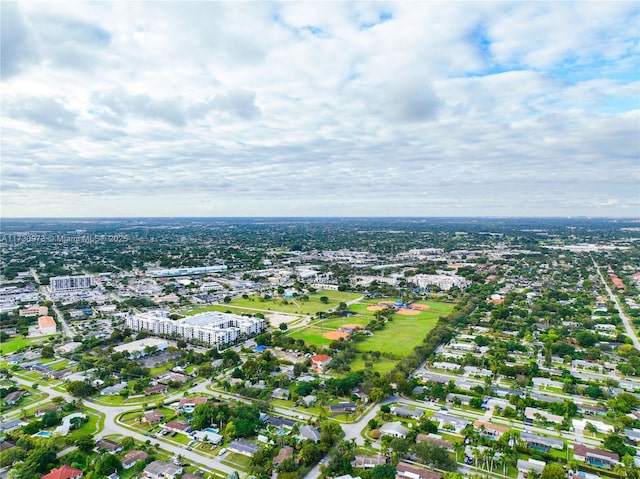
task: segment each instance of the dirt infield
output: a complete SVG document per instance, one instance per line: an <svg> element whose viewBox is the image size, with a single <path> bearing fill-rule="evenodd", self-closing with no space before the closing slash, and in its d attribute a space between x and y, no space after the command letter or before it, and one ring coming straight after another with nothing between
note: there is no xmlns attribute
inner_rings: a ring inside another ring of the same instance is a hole
<svg viewBox="0 0 640 479"><path fill-rule="evenodd" d="M364 329L364 325L360 324L345 324L340 327L340 328L356 330L359 329Z"/></svg>
<svg viewBox="0 0 640 479"><path fill-rule="evenodd" d="M427 305L417 304L412 304L412 309L423 311L429 310L431 308Z"/></svg>
<svg viewBox="0 0 640 479"><path fill-rule="evenodd" d="M386 309L384 306L373 305L366 308L368 309L366 310L371 311L380 311Z"/></svg>
<svg viewBox="0 0 640 479"><path fill-rule="evenodd" d="M324 334L323 333L323 337L332 340L336 340L344 338L347 338L349 335L349 333L336 331L331 331Z"/></svg>
<svg viewBox="0 0 640 479"><path fill-rule="evenodd" d="M408 315L406 316L413 315L419 315L421 311L413 309L402 308L397 311L397 314L404 315Z"/></svg>

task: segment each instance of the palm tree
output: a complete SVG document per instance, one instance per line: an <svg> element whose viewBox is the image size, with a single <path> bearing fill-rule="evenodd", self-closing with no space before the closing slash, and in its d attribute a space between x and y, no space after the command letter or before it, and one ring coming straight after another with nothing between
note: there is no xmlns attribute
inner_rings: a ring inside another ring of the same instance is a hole
<svg viewBox="0 0 640 479"><path fill-rule="evenodd" d="M456 442L453 444L453 448L455 452L456 456L456 461L459 462L460 462L458 455L459 452L464 452L465 446L465 444L461 442Z"/></svg>

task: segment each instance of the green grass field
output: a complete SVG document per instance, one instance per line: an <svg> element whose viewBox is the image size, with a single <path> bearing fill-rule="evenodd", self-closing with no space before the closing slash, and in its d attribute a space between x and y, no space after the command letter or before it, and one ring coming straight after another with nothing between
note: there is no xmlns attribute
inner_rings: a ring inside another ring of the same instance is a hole
<svg viewBox="0 0 640 479"><path fill-rule="evenodd" d="M400 357L408 356L415 346L419 345L438 321L439 316L448 314L453 308L453 304L438 302L419 302L419 304L429 305L429 309L414 316L395 314L392 321L387 322L384 330L375 331L373 335L357 343L358 349L363 352L378 351ZM395 301L395 298L385 299L365 300L348 308L357 315L346 318L333 318L324 322L316 321L307 328L292 333L292 337L317 345L327 345L332 341L323 337L324 333L335 329L344 324L367 324L375 315L375 311L368 311L367 308L382 301ZM397 361L383 357L378 363L374 363L374 370L385 372L391 370ZM352 364L352 370L364 369L365 361L359 356Z"/></svg>
<svg viewBox="0 0 640 479"><path fill-rule="evenodd" d="M52 336L48 336L33 338L23 338L22 336L18 335L0 344L0 354L8 354L13 353L29 346L33 344L37 344L46 340Z"/></svg>
<svg viewBox="0 0 640 479"><path fill-rule="evenodd" d="M258 296L250 296L248 299L238 298L233 299L229 305L244 308L251 308L275 312L304 315L314 315L318 312L323 311L327 311L337 307L340 302L346 302L354 300L362 296L357 293L353 293L334 291L322 291L309 296L309 301L303 301L298 298L288 299L283 299L277 298L270 300L264 300ZM326 305L319 300L323 296L328 298L329 302Z"/></svg>
<svg viewBox="0 0 640 479"><path fill-rule="evenodd" d="M322 336L329 331L314 327L308 327L301 330L295 332L291 334L291 337L298 339L303 339L304 341L309 343L323 346L328 345L333 341Z"/></svg>
<svg viewBox="0 0 640 479"><path fill-rule="evenodd" d="M373 361L370 357L367 361L373 362L373 366L369 368L365 366L365 361L360 354L350 363L351 371L358 371L366 369L369 369L375 372L378 372L383 375L389 372L394 368L398 361L396 360L382 357L377 361Z"/></svg>
<svg viewBox="0 0 640 479"><path fill-rule="evenodd" d="M412 351L414 347L422 343L427 334L435 325L438 319L438 314L428 312L424 312L416 316L402 316L397 314L393 316L393 321L387 322L383 330L375 331L373 336L367 338L363 341L357 343L357 346L360 351L379 351L385 353L389 353L398 356L408 356Z"/></svg>

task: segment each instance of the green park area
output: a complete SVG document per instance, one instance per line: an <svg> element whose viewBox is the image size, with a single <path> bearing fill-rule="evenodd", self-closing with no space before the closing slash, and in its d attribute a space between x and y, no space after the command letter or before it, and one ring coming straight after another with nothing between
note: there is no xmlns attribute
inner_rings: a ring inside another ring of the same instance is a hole
<svg viewBox="0 0 640 479"><path fill-rule="evenodd" d="M454 304L429 301L424 301L415 304L420 305L410 314L393 314L382 329L375 331L356 342L357 348L361 352L351 364L351 370L371 369L381 373L391 371L399 359L408 355L412 352L414 347L420 344L437 322L439 317L446 315L453 309ZM304 340L309 343L324 346L330 344L332 340L327 334L346 324L359 324L364 326L376 318L375 306L384 301L394 303L395 299L379 299L375 300L365 300L348 307L353 314L347 317L316 320L307 327L291 333L292 337ZM375 351L382 353L380 357L374 357L369 354Z"/></svg>
<svg viewBox="0 0 640 479"><path fill-rule="evenodd" d="M321 291L316 293L308 295L308 299L296 298L278 298L266 299L260 296L254 295L243 298L244 297L234 298L229 304L229 306L258 310L303 315L314 315L318 312L325 312L331 309L337 308L341 302L349 302L357 299L362 296L357 293L353 293L334 291ZM320 298L327 298L324 301Z"/></svg>
<svg viewBox="0 0 640 479"><path fill-rule="evenodd" d="M34 344L38 344L52 337L53 336L46 336L31 338L25 338L20 335L18 335L0 343L0 354L9 354L14 353Z"/></svg>

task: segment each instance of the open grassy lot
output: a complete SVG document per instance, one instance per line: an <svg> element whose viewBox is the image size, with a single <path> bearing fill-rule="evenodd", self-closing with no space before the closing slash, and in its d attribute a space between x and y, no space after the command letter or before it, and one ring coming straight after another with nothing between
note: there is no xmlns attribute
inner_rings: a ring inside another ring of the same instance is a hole
<svg viewBox="0 0 640 479"><path fill-rule="evenodd" d="M365 367L365 361L360 354L350 363L351 371L358 371L368 369L378 372L383 375L391 371L397 363L399 361L393 359L381 357L378 361L374 361L370 358L366 361L372 362L374 366L370 367Z"/></svg>
<svg viewBox="0 0 640 479"><path fill-rule="evenodd" d="M217 311L225 313L230 312L236 314L247 314L254 315L259 312L253 309L247 309L231 304L226 304L222 305L212 305L195 309L182 314L189 315L193 315L205 312L212 311ZM258 309L257 305L255 309Z"/></svg>
<svg viewBox="0 0 640 479"><path fill-rule="evenodd" d="M241 298L234 298L229 305L233 306L256 309L293 314L308 315L313 315L321 311L327 311L337 307L340 302L346 302L354 300L362 296L357 293L353 293L334 291L322 291L308 296L309 300L303 301L298 298L291 298L287 299L275 298L270 300L266 300L256 295L251 296L247 299ZM327 304L320 301L320 297L327 297L329 301Z"/></svg>
<svg viewBox="0 0 640 479"><path fill-rule="evenodd" d="M321 329L318 327L309 327L295 332L290 335L296 339L302 339L307 343L319 345L323 346L328 345L333 341L322 336L330 330L325 329Z"/></svg>
<svg viewBox="0 0 640 479"><path fill-rule="evenodd" d="M10 354L25 348L33 344L38 344L47 340L53 336L46 336L34 338L24 338L19 335L1 343L0 344L0 354Z"/></svg>
<svg viewBox="0 0 640 479"><path fill-rule="evenodd" d="M379 351L385 353L390 353L397 356L408 356L412 351L415 346L419 345L427 334L435 325L439 315L427 312L416 316L406 316L394 315L393 321L387 322L385 329L374 332L373 336L368 337L363 341L357 343L358 349L362 351Z"/></svg>

